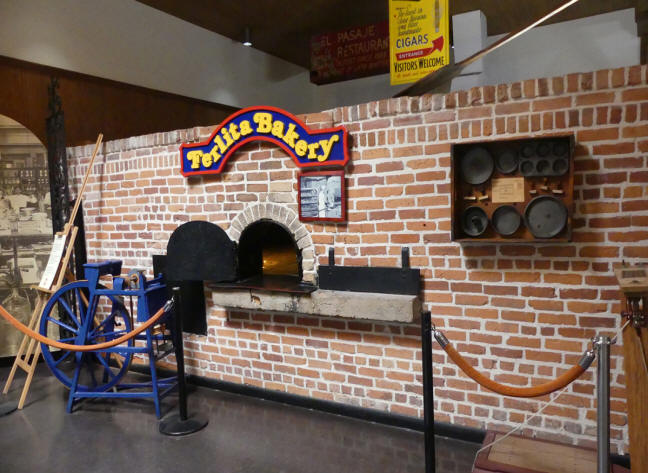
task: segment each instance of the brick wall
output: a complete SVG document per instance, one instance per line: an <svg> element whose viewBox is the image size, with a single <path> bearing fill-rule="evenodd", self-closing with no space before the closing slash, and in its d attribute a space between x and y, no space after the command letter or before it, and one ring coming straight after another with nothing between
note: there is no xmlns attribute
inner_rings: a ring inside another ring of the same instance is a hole
<svg viewBox="0 0 648 473"><path fill-rule="evenodd" d="M352 137L352 161L347 168L348 224L305 224L316 265L326 261L328 247L335 246L337 265L398 266L401 245L411 247L411 265L422 268L424 304L460 351L500 382L525 385L553 379L578 360L590 337L599 331L611 333L619 326L619 293L610 265L623 258L630 261L648 261L648 73L646 65L476 88L450 94L386 100L302 116L311 127L345 124ZM377 323L281 313L229 312L218 306L218 294L207 291L209 336L187 336L188 369L200 375L415 416L422 416L420 344L417 324ZM126 269L151 267L150 255L163 252L171 232L184 221L203 218L226 229L250 207L264 208L265 203L277 204L295 218L297 169L281 148L253 142L235 155L222 175L184 179L179 172L178 144L206 138L213 128L196 128L105 143L93 172L84 204L89 259L122 258ZM540 136L568 132L576 134L574 242L559 244L458 244L450 242L449 153L451 143L490 139ZM482 389L458 371L441 350L435 349L435 419L480 428L504 429L520 421L538 406L538 401L505 398ZM531 430L540 437L592 446L595 438L595 380L591 368L543 415L533 421ZM612 449L621 453L628 449L621 345L612 348ZM74 189L78 189L93 147L70 149L70 166Z"/></svg>

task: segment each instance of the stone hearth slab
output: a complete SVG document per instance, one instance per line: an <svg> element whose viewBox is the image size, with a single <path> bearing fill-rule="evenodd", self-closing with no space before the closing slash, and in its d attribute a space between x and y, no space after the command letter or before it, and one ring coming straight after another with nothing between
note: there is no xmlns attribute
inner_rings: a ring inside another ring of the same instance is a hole
<svg viewBox="0 0 648 473"><path fill-rule="evenodd" d="M383 321L392 321L408 323L419 320L421 309L421 301L417 296L323 290L317 290L310 294L296 294L244 289L232 289L210 288L212 292L212 299L215 305L227 308L303 314Z"/></svg>

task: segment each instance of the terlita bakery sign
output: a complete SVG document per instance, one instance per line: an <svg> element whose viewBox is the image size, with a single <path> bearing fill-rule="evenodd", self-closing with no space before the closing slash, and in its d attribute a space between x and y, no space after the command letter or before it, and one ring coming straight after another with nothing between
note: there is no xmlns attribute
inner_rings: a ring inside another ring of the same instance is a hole
<svg viewBox="0 0 648 473"><path fill-rule="evenodd" d="M200 143L182 144L180 148L181 162L181 173L185 176L200 174L216 174L222 171L229 157L241 146L252 141L264 141L271 142L281 147L290 155L299 168L333 166L344 166L348 161L347 130L342 126L326 129L311 130L292 114L274 107L250 107L239 111L229 117L217 127L208 140Z"/></svg>
<svg viewBox="0 0 648 473"><path fill-rule="evenodd" d="M411 83L444 66L449 64L449 47L448 0L390 0L389 5L390 63L391 85Z"/></svg>

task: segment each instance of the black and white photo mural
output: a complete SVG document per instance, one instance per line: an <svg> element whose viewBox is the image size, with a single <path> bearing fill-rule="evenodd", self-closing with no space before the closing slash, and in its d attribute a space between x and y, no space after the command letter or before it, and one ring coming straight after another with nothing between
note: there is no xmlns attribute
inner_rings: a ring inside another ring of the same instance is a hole
<svg viewBox="0 0 648 473"><path fill-rule="evenodd" d="M343 171L322 171L318 172L303 173L299 177L299 217L301 221L346 221L345 184Z"/></svg>
<svg viewBox="0 0 648 473"><path fill-rule="evenodd" d="M35 303L36 293L30 286L38 284L48 259L53 237L47 159L47 150L34 134L19 123L5 116L0 115L0 304L8 311L24 323L28 322ZM0 319L0 357L12 356L16 354L22 337L21 333L11 327L4 319Z"/></svg>

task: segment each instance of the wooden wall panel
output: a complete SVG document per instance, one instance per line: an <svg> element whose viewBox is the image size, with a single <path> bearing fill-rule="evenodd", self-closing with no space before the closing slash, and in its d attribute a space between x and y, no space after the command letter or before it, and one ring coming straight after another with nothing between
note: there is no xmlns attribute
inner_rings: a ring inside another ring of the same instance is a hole
<svg viewBox="0 0 648 473"><path fill-rule="evenodd" d="M199 125L215 125L237 109L232 107L86 75L17 60L0 55L0 114L6 115L26 126L45 144L46 138L45 121L48 114L48 87L51 77L58 77L60 85L59 91L65 116L66 134L66 145L71 146L94 143L99 132L104 133L104 141L157 132L188 128Z"/></svg>

